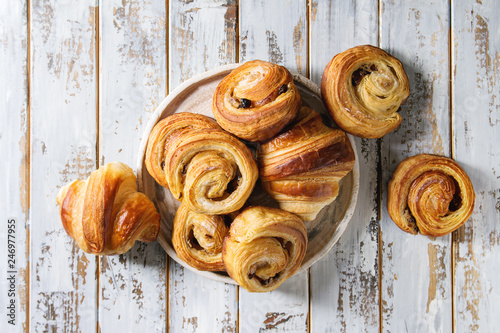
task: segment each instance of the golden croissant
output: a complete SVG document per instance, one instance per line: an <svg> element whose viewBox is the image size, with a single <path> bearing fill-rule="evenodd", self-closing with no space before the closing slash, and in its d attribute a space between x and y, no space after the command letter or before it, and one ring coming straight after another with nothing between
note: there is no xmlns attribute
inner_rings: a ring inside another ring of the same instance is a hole
<svg viewBox="0 0 500 333"><path fill-rule="evenodd" d="M207 117L200 115L188 113L180 113L169 116L156 124L149 137L145 160L146 167L153 178L160 184L168 188L176 199L180 201L190 209L200 214L219 215L234 212L242 207L250 195L258 177L258 169L253 155L249 148L234 136L222 130L217 124Z"/></svg>
<svg viewBox="0 0 500 333"><path fill-rule="evenodd" d="M404 104L409 95L409 83L408 78L400 61L381 49L370 45L364 45L349 49L335 56L329 63L324 70L321 83L321 90L323 101L334 120L343 130L354 135L365 138L379 138L397 128L400 124L402 119L398 112L401 105Z"/></svg>
<svg viewBox="0 0 500 333"><path fill-rule="evenodd" d="M144 194L137 191L136 178L131 168L122 163L117 162L107 164L92 173L87 180L77 180L61 188L57 197L57 202L60 206L60 213L62 224L68 235L74 239L82 250L88 253L99 255L121 254L126 252L134 245L135 241L151 242L156 240L159 231L160 217L154 205Z"/></svg>
<svg viewBox="0 0 500 333"><path fill-rule="evenodd" d="M279 209L257 206L246 209L235 218L231 225L229 233L224 240L223 249L223 260L227 273L241 286L249 292L267 292L275 289L296 272L299 268L305 255L307 244L307 233L305 225L300 218L293 214Z"/></svg>
<svg viewBox="0 0 500 333"><path fill-rule="evenodd" d="M229 230L225 223L223 215L211 215L199 214L190 210L185 206L181 204L176 213L173 220L172 243L175 251L179 258L191 266L199 270L206 271L224 271L224 266L222 260L222 249L223 241Z"/></svg>
<svg viewBox="0 0 500 333"><path fill-rule="evenodd" d="M399 164L388 185L388 197L387 206L389 215L399 228L411 234L419 233L430 236L443 236L455 230L465 223L473 212L475 199L475 194L472 183L463 169L452 159L440 156L425 154L420 154L406 159Z"/></svg>
<svg viewBox="0 0 500 333"><path fill-rule="evenodd" d="M242 139L250 141L263 141L273 136L283 129L296 116L301 104L301 98L298 90L293 81L293 77L285 67L260 60L253 60L245 63L235 69L220 82L214 94L212 111L216 120L222 128Z"/></svg>
<svg viewBox="0 0 500 333"><path fill-rule="evenodd" d="M354 168L355 158L353 150L347 135L342 130L330 128L323 124L321 116L309 107L303 106L292 127L260 146L258 154L259 169L264 189L278 202L280 208L296 214L306 221L314 220L321 209L335 200L339 192L339 181Z"/></svg>

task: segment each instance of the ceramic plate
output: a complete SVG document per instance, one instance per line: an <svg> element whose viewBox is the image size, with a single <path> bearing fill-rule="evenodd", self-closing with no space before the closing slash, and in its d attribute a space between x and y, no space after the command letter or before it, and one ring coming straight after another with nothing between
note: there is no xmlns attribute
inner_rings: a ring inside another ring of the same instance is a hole
<svg viewBox="0 0 500 333"><path fill-rule="evenodd" d="M181 265L203 276L228 283L236 283L226 273L198 271L178 258L172 246L171 239L172 223L176 210L180 204L171 194L169 190L157 184L149 174L144 163L144 157L149 134L156 123L160 120L172 114L180 112L189 112L202 114L213 118L211 109L213 94L219 82L240 64L230 64L199 75L185 82L179 86L163 100L154 113L149 122L143 135L139 151L137 171L139 190L145 193L155 204L161 216L161 226L158 241L168 254L172 258ZM301 267L297 274L305 270L325 255L339 239L352 216L356 203L359 185L359 167L356 146L352 136L348 135L354 151L356 162L353 170L341 180L339 194L335 201L320 212L315 220L306 223L308 234L308 245L306 254ZM320 97L320 89L315 83L300 75L294 73L294 80L301 94L303 102L322 114L324 120L328 125L333 126ZM261 189L258 182L254 191L249 199L249 203L276 207L276 203Z"/></svg>

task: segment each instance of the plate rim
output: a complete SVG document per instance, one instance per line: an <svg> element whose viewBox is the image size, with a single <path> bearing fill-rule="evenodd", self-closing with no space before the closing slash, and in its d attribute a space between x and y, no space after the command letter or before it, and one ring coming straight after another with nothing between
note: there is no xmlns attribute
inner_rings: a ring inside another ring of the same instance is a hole
<svg viewBox="0 0 500 333"><path fill-rule="evenodd" d="M144 167L144 160L150 132L157 123L166 107L180 94L193 85L225 71L230 71L241 65L241 63L229 63L196 75L180 84L165 97L156 108L149 120L144 130L140 142L136 170L138 189L140 192L144 192L144 183L143 179ZM357 203L359 191L359 161L356 144L353 136L346 132L348 138L351 144L355 157L355 161L352 173L353 180L351 194L348 206L342 219L339 223L333 237L315 255L305 262L302 263L300 267L294 275L300 274L308 269L325 256L338 241L342 235L353 216ZM160 231L157 240L160 245L171 258L183 267L201 276L222 282L237 285L236 281L228 276L209 271L201 271L189 265L179 258L175 251L161 235ZM321 90L317 84L303 75L291 71L294 78L313 92L321 99Z"/></svg>

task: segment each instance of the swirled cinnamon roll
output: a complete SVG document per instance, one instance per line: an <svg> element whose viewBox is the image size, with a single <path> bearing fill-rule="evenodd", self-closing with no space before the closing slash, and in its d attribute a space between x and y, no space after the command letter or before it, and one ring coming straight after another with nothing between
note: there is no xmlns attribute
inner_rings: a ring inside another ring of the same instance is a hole
<svg viewBox="0 0 500 333"><path fill-rule="evenodd" d="M206 271L224 271L224 266L222 260L222 247L223 241L229 230L225 223L223 215L211 215L199 214L186 208L182 203L176 212L173 222L172 243L174 248L179 258L191 266L199 270Z"/></svg>
<svg viewBox="0 0 500 333"><path fill-rule="evenodd" d="M339 181L354 168L355 158L353 150L347 135L342 130L330 128L323 123L320 115L309 107L303 106L293 125L287 130L261 145L258 152L258 159L260 174L264 189L278 202L280 208L298 215L305 221L313 221L321 209L335 200L339 192Z"/></svg>
<svg viewBox="0 0 500 333"><path fill-rule="evenodd" d="M64 228L68 235L74 239L82 250L88 253L99 255L121 254L127 252L134 244L136 240L150 242L156 240L159 231L160 217L154 205L144 194L137 191L136 178L131 168L122 163L114 162L106 165L91 173L87 180L77 180L61 188L57 197L57 202L60 207L61 220Z"/></svg>
<svg viewBox="0 0 500 333"><path fill-rule="evenodd" d="M217 127L207 126L179 126L179 123L191 123L193 115L188 113L184 113L165 118L165 123L158 123L150 134L146 156L146 166L152 165L153 169L147 168L151 175L161 184L165 184L175 198L179 200L190 209L201 214L217 215L226 214L240 209L251 194L258 176L258 169L252 153L242 142L232 135ZM196 115L205 119L205 123L212 123L208 117ZM169 117L175 117L172 121Z"/></svg>
<svg viewBox="0 0 500 333"><path fill-rule="evenodd" d="M299 92L294 83L292 75L285 67L260 60L253 60L245 63L235 69L220 82L215 91L212 110L215 118L220 126L224 129L242 139L250 141L263 141L275 135L296 116L301 104L301 98Z"/></svg>
<svg viewBox="0 0 500 333"><path fill-rule="evenodd" d="M388 185L388 197L387 206L389 215L399 228L411 234L419 233L430 236L443 236L455 230L465 223L473 212L475 197L473 186L465 171L452 159L440 156L425 154L420 154L406 159L401 162L394 173Z"/></svg>
<svg viewBox="0 0 500 333"><path fill-rule="evenodd" d="M400 61L381 49L370 45L364 45L351 48L335 56L326 67L323 73L321 84L321 90L324 103L335 121L343 130L354 135L365 138L379 138L397 128L400 124L402 119L398 112L401 105L404 104L409 95L409 81Z"/></svg>
<svg viewBox="0 0 500 333"><path fill-rule="evenodd" d="M223 249L223 261L227 272L238 284L250 292L267 292L275 289L298 270L305 255L307 244L307 234L305 226L301 219L295 215L278 209L258 206L254 206L246 209L234 219L231 225L229 233L224 240Z"/></svg>

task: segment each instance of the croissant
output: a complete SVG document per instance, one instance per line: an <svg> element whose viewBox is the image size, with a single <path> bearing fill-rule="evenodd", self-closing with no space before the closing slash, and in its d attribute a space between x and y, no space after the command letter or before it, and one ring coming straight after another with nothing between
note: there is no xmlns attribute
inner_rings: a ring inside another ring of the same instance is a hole
<svg viewBox="0 0 500 333"><path fill-rule="evenodd" d="M267 292L275 289L298 270L305 255L307 244L307 234L305 225L300 218L293 214L279 209L259 206L247 208L235 218L231 225L229 233L224 240L222 253L224 265L228 274L241 286L249 292Z"/></svg>
<svg viewBox="0 0 500 333"><path fill-rule="evenodd" d="M399 228L409 233L433 236L443 236L457 229L468 220L474 208L475 194L472 183L463 169L452 159L440 156L425 154L420 154L406 159L401 162L393 174L388 186L388 197L387 206L389 215Z"/></svg>
<svg viewBox="0 0 500 333"><path fill-rule="evenodd" d="M258 168L253 155L249 148L235 137L219 128L216 124L207 117L188 113L180 113L168 117L158 123L150 134L145 159L146 166L152 177L156 179L158 183L168 188L176 199L180 201L190 209L200 214L221 215L236 211L242 207L250 195L258 177Z"/></svg>
<svg viewBox="0 0 500 333"><path fill-rule="evenodd" d="M404 104L409 95L409 82L401 62L381 49L370 45L364 45L349 49L335 56L329 63L324 70L321 83L321 89L323 101L334 120L343 130L354 135L365 138L379 138L397 128L400 124L402 119L398 112L401 105Z"/></svg>
<svg viewBox="0 0 500 333"><path fill-rule="evenodd" d="M303 106L293 126L284 132L265 143L259 146L258 157L259 169L263 187L278 203L280 208L296 214L306 221L314 220L321 209L335 200L339 191L339 181L349 172L353 169L355 158L353 150L349 140L342 130L330 128L323 124L321 116L309 107Z"/></svg>
<svg viewBox="0 0 500 333"><path fill-rule="evenodd" d="M137 191L136 178L131 168L122 163L117 162L107 164L92 172L89 178L85 180L77 180L61 188L57 197L57 202L60 207L60 215L63 226L68 235L74 239L82 250L88 253L99 255L121 254L126 252L134 245L135 241L151 242L156 240L159 231L160 217L154 205L144 194Z"/></svg>
<svg viewBox="0 0 500 333"><path fill-rule="evenodd" d="M253 60L245 63L235 69L220 82L214 93L212 110L215 118L222 128L242 139L250 141L263 141L273 136L283 129L296 116L301 104L301 97L290 73L285 67L260 60Z"/></svg>
<svg viewBox="0 0 500 333"><path fill-rule="evenodd" d="M191 266L199 270L206 271L224 271L224 266L222 260L222 248L223 240L229 230L225 223L223 215L211 215L199 214L193 211L189 210L186 206L181 204L176 213L173 220L172 243L175 250L179 258Z"/></svg>

